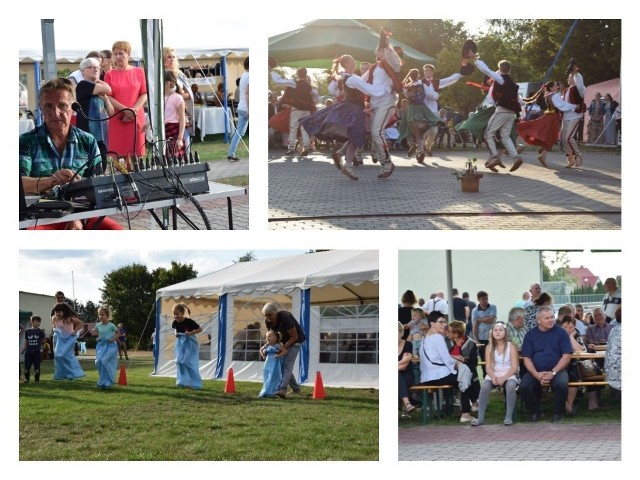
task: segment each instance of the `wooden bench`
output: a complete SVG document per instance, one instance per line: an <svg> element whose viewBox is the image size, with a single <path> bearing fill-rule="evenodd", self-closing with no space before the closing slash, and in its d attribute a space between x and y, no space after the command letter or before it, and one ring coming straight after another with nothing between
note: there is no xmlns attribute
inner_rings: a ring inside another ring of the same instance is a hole
<svg viewBox="0 0 640 480"><path fill-rule="evenodd" d="M568 382L568 386L571 387L578 387L587 386L585 387L594 386L607 386L609 385L607 381L603 380L598 380L600 381L584 381Z"/></svg>
<svg viewBox="0 0 640 480"><path fill-rule="evenodd" d="M411 392L421 392L422 400L422 423L426 425L432 420L441 416L442 412L442 407L440 397L440 392L444 392L445 400L445 412L449 417L452 415L453 407L452 395L453 391L457 389L457 386L445 385L416 385L409 388ZM435 394L435 409L432 400L432 394Z"/></svg>

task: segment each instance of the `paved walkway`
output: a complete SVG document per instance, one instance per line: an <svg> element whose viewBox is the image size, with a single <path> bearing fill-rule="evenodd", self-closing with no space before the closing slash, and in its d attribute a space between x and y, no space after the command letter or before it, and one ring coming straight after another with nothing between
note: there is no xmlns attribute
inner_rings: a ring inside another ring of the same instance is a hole
<svg viewBox="0 0 640 480"><path fill-rule="evenodd" d="M450 460L463 461L577 461L621 461L621 424L553 424L543 421L535 424L527 423L517 423L509 427L501 425L483 425L478 427L464 426L425 426L399 429L399 437L398 460L403 461L417 460L422 461Z"/></svg>
<svg viewBox="0 0 640 480"><path fill-rule="evenodd" d="M500 229L617 230L621 228L621 153L616 151L584 151L584 166L566 170L564 155L558 151L548 154L548 169L542 167L536 159L537 152L529 147L523 154L525 164L514 173L507 172L512 163L510 157L505 159L506 169L494 174L483 167L487 154L485 150L465 150L435 151L433 157L425 159L426 165L419 165L415 159L406 159L406 152L393 152L392 159L396 167L392 176L384 180L377 179L380 166L372 163L369 156L365 156L365 165L354 168L359 181L348 180L333 164L326 150L306 157L285 158L283 150L271 151L269 161L269 229L387 230ZM478 157L478 170L485 172L478 194L462 192L459 183L452 174L454 170L462 169L467 158Z"/></svg>
<svg viewBox="0 0 640 480"><path fill-rule="evenodd" d="M201 206L213 230L226 230L229 226L228 217L227 198L217 200L205 201L201 202ZM249 174L249 159L242 159L238 162L218 161L209 163L211 168L208 174L209 181L215 182L217 179ZM249 194L231 198L233 221L234 230L249 230ZM146 210L137 215L133 215L130 221L132 230L158 230L159 227L153 218ZM181 211L200 229L207 229L201 214L193 204L186 204L181 207ZM178 230L189 230L192 228L178 216ZM119 224L128 229L128 221L122 217L113 217Z"/></svg>

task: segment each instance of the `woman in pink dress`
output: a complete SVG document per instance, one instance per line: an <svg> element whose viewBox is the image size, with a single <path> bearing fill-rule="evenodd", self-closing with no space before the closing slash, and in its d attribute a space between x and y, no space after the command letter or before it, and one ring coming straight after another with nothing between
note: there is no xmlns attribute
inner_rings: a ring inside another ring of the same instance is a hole
<svg viewBox="0 0 640 480"><path fill-rule="evenodd" d="M137 67L129 66L129 58L131 51L131 45L125 41L118 41L113 44L112 49L116 67L105 74L105 82L110 85L112 92L109 98L116 112L121 112L109 121L109 139L108 150L115 152L123 156L134 154L140 156L145 154L145 137L143 131L145 120L143 107L147 99L147 90L144 69Z"/></svg>

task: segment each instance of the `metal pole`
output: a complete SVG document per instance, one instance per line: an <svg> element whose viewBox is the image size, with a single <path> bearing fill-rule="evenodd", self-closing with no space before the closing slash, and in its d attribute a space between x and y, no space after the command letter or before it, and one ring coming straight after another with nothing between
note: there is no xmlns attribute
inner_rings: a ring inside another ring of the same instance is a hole
<svg viewBox="0 0 640 480"><path fill-rule="evenodd" d="M447 287L448 315L447 318L449 322L453 319L453 302L452 304L453 295L452 290L453 292L452 265L452 259L451 250L446 250L446 265Z"/></svg>
<svg viewBox="0 0 640 480"><path fill-rule="evenodd" d="M77 309L75 292L75 288L74 273L75 272L71 271L72 279L72 291L74 307L74 311L78 310Z"/></svg>
<svg viewBox="0 0 640 480"><path fill-rule="evenodd" d="M555 56L555 57L545 75L543 80L543 84L548 81L555 66L570 37L576 26L579 20L575 19L573 22L558 51Z"/></svg>

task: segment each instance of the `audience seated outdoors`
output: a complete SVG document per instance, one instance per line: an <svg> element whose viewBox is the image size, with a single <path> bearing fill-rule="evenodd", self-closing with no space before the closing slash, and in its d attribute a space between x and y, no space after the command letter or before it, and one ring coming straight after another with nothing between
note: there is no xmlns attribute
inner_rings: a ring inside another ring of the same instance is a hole
<svg viewBox="0 0 640 480"><path fill-rule="evenodd" d="M444 337L447 323L445 316L440 312L435 310L428 315L430 329L422 341L420 352L420 385L450 385L458 388L458 371L469 370L464 363L453 358L449 353ZM473 418L470 413L471 409L470 394L469 388L460 388L461 392L460 406L461 414L460 423L470 422ZM468 372L469 380L472 373Z"/></svg>
<svg viewBox="0 0 640 480"><path fill-rule="evenodd" d="M403 417L408 418L411 412L423 404L409 393L415 383L413 358L419 355L420 386L453 386L460 392L460 422L478 426L484 424L492 391L497 388L504 394L505 411L503 424L508 426L513 424L518 392L528 412L530 422L537 422L548 414L552 423L559 423L566 417L574 417L577 412L576 406L584 391L589 413L602 407L600 396L604 382L609 383L611 399L619 401L621 390L621 305L617 306L613 319L610 324L602 306L597 306L587 312L590 306L577 303L556 306L555 311L552 296L539 290L527 306L510 308L508 321L497 319L497 314L487 324L489 328L483 365L486 370L483 381L479 381L480 348L477 342L465 335L467 322L455 320L448 323L445 313L433 307L437 297L434 293L421 309L412 290L408 290L403 294L399 308L398 337L399 403ZM590 360L598 364L605 375L591 378L578 369L578 363ZM481 312L489 314L488 293L481 291L478 297ZM526 328L526 315L534 315L535 327ZM488 418L493 419L497 407L493 407ZM599 354L597 358L591 358L586 352ZM552 412L542 412L550 403ZM476 319L476 328L484 323ZM586 329L583 335L577 324ZM470 413L478 411L476 419ZM425 319L425 309L430 311Z"/></svg>

